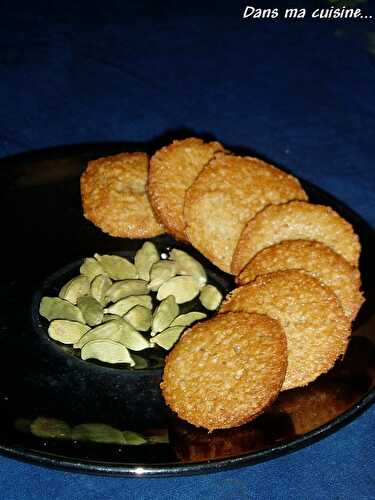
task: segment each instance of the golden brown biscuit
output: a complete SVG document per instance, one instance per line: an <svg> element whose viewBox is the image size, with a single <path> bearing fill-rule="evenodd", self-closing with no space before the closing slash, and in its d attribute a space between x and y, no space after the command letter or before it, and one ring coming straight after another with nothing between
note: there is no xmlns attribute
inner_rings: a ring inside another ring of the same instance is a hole
<svg viewBox="0 0 375 500"><path fill-rule="evenodd" d="M202 171L186 194L185 201L184 215L186 223L185 231L191 244L222 270L231 272L231 263L234 250L243 229L248 221L259 211L271 203L283 203L292 199L308 199L297 179L266 163L256 158L236 156L222 153L218 153Z"/></svg>
<svg viewBox="0 0 375 500"><path fill-rule="evenodd" d="M203 167L213 156L215 152L223 150L223 146L218 142L204 143L200 138L190 138L183 140L175 140L169 145L160 149L151 158L148 191L151 203L159 219L164 225L167 231L180 240L186 240L183 212L184 200L186 191L191 185Z"/></svg>
<svg viewBox="0 0 375 500"><path fill-rule="evenodd" d="M156 219L147 196L146 188L148 173L148 156L143 153L123 153L117 155L101 158L90 162L81 177L81 193L84 216L105 232L113 236L131 238L147 238L159 235L164 232L163 227Z"/></svg>
<svg viewBox="0 0 375 500"><path fill-rule="evenodd" d="M298 240L287 240L262 250L247 264L236 280L237 284L241 285L251 282L258 276L272 272L291 269L304 270L332 289L340 301L345 313L350 320L354 319L364 300L360 289L361 283L359 270L352 266L341 256L322 243L316 241Z"/></svg>
<svg viewBox="0 0 375 500"><path fill-rule="evenodd" d="M288 368L282 390L306 385L331 368L338 357L344 354L347 346L350 333L350 322L344 313L336 296L329 288L322 284L315 278L301 271L290 270L275 272L260 276L254 281L238 288L231 292L219 312L242 311L253 313L266 314L275 319L279 320L286 332L288 344Z"/></svg>
<svg viewBox="0 0 375 500"><path fill-rule="evenodd" d="M249 261L260 251L284 240L313 240L320 241L342 256L352 265L357 266L360 252L360 245L358 237L354 232L350 224L329 207L298 201L292 201L282 205L266 207L263 211L257 214L247 225L242 233L233 256L232 267L232 272L238 275Z"/></svg>
<svg viewBox="0 0 375 500"><path fill-rule="evenodd" d="M196 324L185 333L167 358L161 386L163 395L167 403L181 418L198 427L203 427L210 430L239 426L253 419L276 398L284 379L287 361L286 337L280 323L264 315L240 313L229 313L218 315L208 320Z"/></svg>

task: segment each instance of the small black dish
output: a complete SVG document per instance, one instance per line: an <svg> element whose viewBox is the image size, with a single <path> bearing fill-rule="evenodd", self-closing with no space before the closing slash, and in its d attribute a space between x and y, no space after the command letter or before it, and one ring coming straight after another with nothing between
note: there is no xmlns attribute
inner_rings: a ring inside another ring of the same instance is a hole
<svg viewBox="0 0 375 500"><path fill-rule="evenodd" d="M171 415L164 403L160 389L162 368L152 368L153 355L164 358L168 352L158 347L140 352L149 362L150 369L132 369L127 365L113 365L87 360L81 360L78 352L51 339L48 335L48 322L39 315L39 305L43 296L57 296L63 285L79 274L79 269L84 259L80 259L61 268L45 279L41 287L33 294L30 307L31 323L35 333L48 354L47 358L53 363L53 372L59 376L59 384L63 394L70 392L70 404L72 411L67 420L75 419L78 407L80 415L83 408L88 415L97 420L108 422L107 414L103 415L99 410L100 407L111 407L111 413L115 416L120 415L120 422L115 418L109 422L123 423L132 427L163 426ZM222 273L207 261L203 263L207 272L208 282L218 287L224 296L234 287L233 277ZM172 247L188 250L189 254L202 261L202 257L193 249L174 240L169 236L152 239L160 254L169 252ZM184 313L190 310L202 310L209 316L214 313L205 310L196 299L180 306L180 312ZM117 255L123 256L134 262L135 250L116 252ZM104 406L98 397L103 391L108 402ZM69 376L60 376L65 365L69 371Z"/></svg>

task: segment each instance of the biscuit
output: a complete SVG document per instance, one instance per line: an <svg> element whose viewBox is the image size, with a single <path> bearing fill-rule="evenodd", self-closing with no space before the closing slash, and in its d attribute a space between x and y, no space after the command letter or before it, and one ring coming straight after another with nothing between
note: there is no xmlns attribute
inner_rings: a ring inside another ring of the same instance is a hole
<svg viewBox="0 0 375 500"><path fill-rule="evenodd" d="M230 273L232 256L242 231L249 220L267 205L273 203L283 203L293 199L308 199L298 180L276 168L256 158L235 156L219 152L202 171L187 192L185 199L184 215L186 223L185 231L190 243L194 246L212 262L223 271Z"/></svg>
<svg viewBox="0 0 375 500"><path fill-rule="evenodd" d="M284 380L287 362L287 350L285 334L279 322L263 315L240 313L218 314L208 320L196 324L186 332L166 359L161 388L166 402L181 418L198 427L203 427L209 430L228 428L239 426L253 419L267 407L277 396Z"/></svg>
<svg viewBox="0 0 375 500"><path fill-rule="evenodd" d="M282 390L303 386L316 379L319 375L328 371L334 364L337 358L344 354L347 347L350 330L350 322L344 313L336 296L329 288L322 284L315 278L301 271L293 270L275 272L260 276L254 281L238 288L231 292L219 312L242 311L253 313L265 314L280 321L286 333L288 345L288 368Z"/></svg>
<svg viewBox="0 0 375 500"><path fill-rule="evenodd" d="M186 240L183 212L184 200L186 191L191 185L203 167L213 156L215 152L223 150L223 146L218 142L205 143L199 138L189 138L184 140L175 140L169 145L160 149L151 158L148 190L150 201L159 219L164 225L167 231L180 240Z"/></svg>
<svg viewBox="0 0 375 500"><path fill-rule="evenodd" d="M266 274L271 272L292 269L302 270L310 274L332 289L339 299L345 313L350 320L354 319L364 300L360 289L361 283L359 270L352 266L341 256L322 243L316 241L300 240L286 240L264 249L257 253L253 259L247 264L236 280L237 284L241 285L251 282L259 275Z"/></svg>
<svg viewBox="0 0 375 500"><path fill-rule="evenodd" d="M233 256L232 267L232 272L238 275L249 261L260 251L284 240L313 240L320 241L340 255L353 265L357 267L360 253L360 245L358 237L354 232L350 224L329 207L298 201L292 201L282 205L266 207L263 211L257 214L247 225L242 233Z"/></svg>
<svg viewBox="0 0 375 500"><path fill-rule="evenodd" d="M90 162L81 177L81 193L84 216L104 232L116 237L135 238L148 238L162 234L164 230L162 226L156 219L147 196L146 188L148 173L148 156L143 153L123 153L117 155L100 158Z"/></svg>

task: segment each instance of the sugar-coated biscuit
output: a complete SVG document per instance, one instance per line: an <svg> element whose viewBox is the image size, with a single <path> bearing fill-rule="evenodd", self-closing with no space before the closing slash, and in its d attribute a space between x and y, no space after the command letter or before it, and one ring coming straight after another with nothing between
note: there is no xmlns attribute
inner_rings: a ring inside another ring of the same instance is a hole
<svg viewBox="0 0 375 500"><path fill-rule="evenodd" d="M275 167L256 158L248 157L241 157L223 153L217 153L213 159L205 166L186 194L185 199L184 215L186 223L185 231L190 243L194 246L212 262L224 271L230 273L232 257L242 231L249 220L258 212L271 203L284 203L293 199L308 199L298 180Z"/></svg>
<svg viewBox="0 0 375 500"><path fill-rule="evenodd" d="M208 320L196 324L185 332L166 360L161 387L166 403L183 419L196 426L212 430L239 426L253 419L267 407L276 398L283 383L287 362L287 350L285 334L279 322L264 315L241 313L219 314Z"/></svg>
<svg viewBox="0 0 375 500"><path fill-rule="evenodd" d="M197 138L190 138L182 140L175 140L171 144L160 149L151 157L148 190L150 201L159 219L164 225L167 231L180 240L186 240L183 212L184 200L186 191L191 185L204 166L213 156L218 151L223 151L223 146L218 142L210 142L206 143L202 140Z"/></svg>
<svg viewBox="0 0 375 500"><path fill-rule="evenodd" d="M315 278L301 271L293 270L275 272L260 276L255 280L232 291L221 307L219 312L242 311L253 313L265 314L280 321L286 333L288 345L288 368L282 390L303 386L316 379L319 375L328 371L334 364L337 359L345 353L350 333L350 320L346 317L336 296L329 288L322 284Z"/></svg>
<svg viewBox="0 0 375 500"><path fill-rule="evenodd" d="M354 266L358 266L360 251L359 237L354 232L352 226L330 207L299 201L292 201L281 205L269 206L255 216L247 225L242 233L233 256L232 265L232 272L238 275L249 261L260 251L284 240L313 240L320 241L342 256Z"/></svg>
<svg viewBox="0 0 375 500"><path fill-rule="evenodd" d="M117 155L100 158L90 162L81 177L81 193L84 215L104 232L113 236L131 238L148 238L164 233L163 226L157 221L149 201L146 190L149 164L147 155L143 153L123 153Z"/></svg>
<svg viewBox="0 0 375 500"><path fill-rule="evenodd" d="M253 281L257 276L273 272L291 269L304 270L332 289L340 301L345 313L350 320L354 319L364 300L360 290L361 282L359 270L351 265L341 256L322 243L316 241L300 240L286 240L262 250L248 263L236 279L237 284L242 285Z"/></svg>

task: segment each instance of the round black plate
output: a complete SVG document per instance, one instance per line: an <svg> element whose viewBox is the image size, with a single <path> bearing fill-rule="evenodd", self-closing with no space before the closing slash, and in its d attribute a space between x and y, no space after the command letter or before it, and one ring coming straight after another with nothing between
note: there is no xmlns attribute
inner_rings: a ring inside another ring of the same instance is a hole
<svg viewBox="0 0 375 500"><path fill-rule="evenodd" d="M258 462L304 446L335 430L363 411L375 399L375 307L374 272L371 260L375 252L375 238L372 229L360 218L334 198L308 183L303 184L313 202L329 205L351 222L360 237L363 249L360 264L366 301L353 327L353 335L346 355L331 371L305 388L284 392L269 410L253 422L240 428L210 433L190 426L171 415L157 394L152 397L144 390L153 376L157 386L161 371L131 373L85 363L66 354L37 332L31 316L32 298L49 276L73 262L96 253L132 253L141 245L141 241L112 238L102 233L83 217L80 202L79 177L88 160L130 149L122 144L91 144L53 149L6 158L0 161L0 177L2 229L0 288L0 345L2 356L0 368L0 451L5 454L46 465L73 470L116 475L169 475L206 472ZM20 419L34 419L40 416L64 419L71 425L90 422L106 423L120 428L150 434L168 431L169 443L128 446L79 442L57 439L42 439L21 430L14 423ZM227 290L232 286L231 279L200 258ZM171 237L163 236L155 240L160 246L179 245Z"/></svg>

